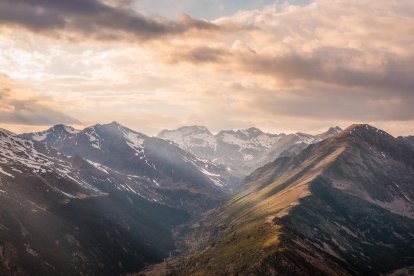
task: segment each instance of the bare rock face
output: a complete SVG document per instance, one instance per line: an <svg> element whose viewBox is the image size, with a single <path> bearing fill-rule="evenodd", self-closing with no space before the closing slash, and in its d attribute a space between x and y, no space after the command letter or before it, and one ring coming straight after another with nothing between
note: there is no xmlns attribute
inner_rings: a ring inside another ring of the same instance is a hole
<svg viewBox="0 0 414 276"><path fill-rule="evenodd" d="M231 200L202 220L191 226L193 230L192 236L188 238L189 244L194 246L194 251L176 265L175 272L179 274L197 273L243 275L255 274L268 275L376 275L408 270L413 266L414 238L414 150L405 142L369 125L353 125L338 134L321 142L311 145L297 155L279 158L254 172L246 178L246 183ZM196 246L194 241L201 237L208 237L205 243Z"/></svg>

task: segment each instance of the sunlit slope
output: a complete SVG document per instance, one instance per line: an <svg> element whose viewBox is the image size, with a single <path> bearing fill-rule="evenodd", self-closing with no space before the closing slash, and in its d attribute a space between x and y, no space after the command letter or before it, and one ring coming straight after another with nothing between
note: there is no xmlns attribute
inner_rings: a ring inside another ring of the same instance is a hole
<svg viewBox="0 0 414 276"><path fill-rule="evenodd" d="M309 147L298 155L279 159L257 170L246 179L245 189L226 204L213 212L193 228L197 234L189 238L194 248L202 251L190 257L178 270L181 274L246 274L251 273L278 274L329 274L382 273L414 264L414 234L413 205L410 199L414 197L414 152L409 147L386 133L366 125L354 125L334 137Z"/></svg>

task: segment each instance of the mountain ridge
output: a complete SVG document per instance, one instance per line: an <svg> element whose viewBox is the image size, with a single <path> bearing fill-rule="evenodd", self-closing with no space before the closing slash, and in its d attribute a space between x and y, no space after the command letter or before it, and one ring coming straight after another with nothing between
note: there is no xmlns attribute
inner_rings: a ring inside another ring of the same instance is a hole
<svg viewBox="0 0 414 276"><path fill-rule="evenodd" d="M285 275L294 273L342 275L387 273L413 265L414 240L413 225L414 204L410 201L414 194L414 152L410 147L387 133L367 125L353 125L332 137L308 147L297 155L281 157L252 173L246 180L246 186L229 201L202 220L190 226L194 233L184 238L193 252L182 259L171 260L176 273L180 275L195 273L242 274L257 273L264 274L275 273Z"/></svg>

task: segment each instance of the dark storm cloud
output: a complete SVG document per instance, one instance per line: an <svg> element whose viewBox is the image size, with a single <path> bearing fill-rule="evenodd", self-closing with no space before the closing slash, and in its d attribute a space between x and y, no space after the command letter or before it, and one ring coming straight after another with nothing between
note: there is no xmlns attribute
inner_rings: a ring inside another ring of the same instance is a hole
<svg viewBox="0 0 414 276"><path fill-rule="evenodd" d="M201 20L195 19L187 15L183 15L180 20L174 21L162 18L145 16L137 12L129 5L122 1L115 6L96 0L8 0L0 0L0 25L11 26L17 26L25 28L35 32L41 32L47 35L65 35L61 32L71 32L72 35L80 34L91 38L102 39L125 39L132 38L140 40L146 40L168 35L182 34L191 30L206 31L212 31L220 29L217 25Z"/></svg>

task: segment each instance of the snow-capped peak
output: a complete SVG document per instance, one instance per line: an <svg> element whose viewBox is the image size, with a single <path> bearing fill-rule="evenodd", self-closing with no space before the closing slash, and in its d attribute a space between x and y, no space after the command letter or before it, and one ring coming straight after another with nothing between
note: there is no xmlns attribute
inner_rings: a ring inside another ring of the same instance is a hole
<svg viewBox="0 0 414 276"><path fill-rule="evenodd" d="M159 137L171 135L173 133L178 133L183 136L194 135L206 134L207 135L212 135L210 131L205 127L203 126L194 125L192 126L184 126L179 128L175 130L164 130L159 133L158 136Z"/></svg>
<svg viewBox="0 0 414 276"><path fill-rule="evenodd" d="M80 130L78 130L70 126L65 125L61 124L59 124L52 127L52 128L45 132L49 132L53 129L55 131L62 131L66 132L70 134L76 134L80 132Z"/></svg>
<svg viewBox="0 0 414 276"><path fill-rule="evenodd" d="M236 133L241 134L245 136L247 137L245 138L251 138L259 136L257 135L265 134L260 129L253 127L251 127L251 128L239 130L236 131Z"/></svg>
<svg viewBox="0 0 414 276"><path fill-rule="evenodd" d="M174 130L164 130L159 133L157 137L162 139L171 141L175 143L181 147L187 150L192 147L206 147L211 151L216 149L217 144L215 136L211 134L211 133L206 127L200 126L185 126Z"/></svg>
<svg viewBox="0 0 414 276"><path fill-rule="evenodd" d="M41 142L48 140L60 141L67 138L69 136L75 135L76 134L80 132L80 131L70 126L65 125L61 124L58 124L44 131L32 133L26 133L21 135L21 137L28 139L30 139Z"/></svg>

